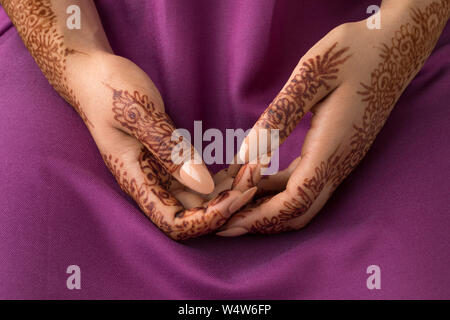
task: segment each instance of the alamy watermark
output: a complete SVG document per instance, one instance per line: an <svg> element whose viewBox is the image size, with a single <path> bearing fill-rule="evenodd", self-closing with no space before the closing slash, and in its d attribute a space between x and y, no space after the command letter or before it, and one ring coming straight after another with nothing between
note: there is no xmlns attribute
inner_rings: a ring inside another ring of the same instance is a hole
<svg viewBox="0 0 450 320"><path fill-rule="evenodd" d="M371 30L376 29L381 29L381 14L380 7L376 5L371 5L367 8L366 12L367 14L371 14L371 16L370 17L366 19L366 22L367 28Z"/></svg>
<svg viewBox="0 0 450 320"><path fill-rule="evenodd" d="M279 129L266 129L262 128L257 130L229 129L225 129L225 137L221 130L214 128L207 129L203 133L202 121L194 121L194 139L192 139L190 132L185 129L175 129L170 140L175 142L175 146L172 150L171 159L174 164L181 164L188 159L190 159L197 163L203 162L208 165L213 164L241 164L248 163L255 164L259 163L262 167L262 173L265 175L271 175L277 173L279 169ZM191 153L191 145L195 148L193 156ZM203 142L209 142L204 149L203 148ZM236 155L236 146L240 148Z"/></svg>
<svg viewBox="0 0 450 320"><path fill-rule="evenodd" d="M366 272L366 273L370 275L367 279L366 284L366 285L369 290L373 290L375 289L380 290L381 288L381 270L379 266L377 265L371 265L367 267Z"/></svg>
<svg viewBox="0 0 450 320"><path fill-rule="evenodd" d="M80 290L81 288L81 270L79 266L77 265L69 265L66 270L66 273L71 275L67 278L66 283L66 287L70 290Z"/></svg>
<svg viewBox="0 0 450 320"><path fill-rule="evenodd" d="M79 6L77 5L71 5L67 7L66 12L69 15L66 20L66 25L69 30L80 29L81 29L81 10Z"/></svg>

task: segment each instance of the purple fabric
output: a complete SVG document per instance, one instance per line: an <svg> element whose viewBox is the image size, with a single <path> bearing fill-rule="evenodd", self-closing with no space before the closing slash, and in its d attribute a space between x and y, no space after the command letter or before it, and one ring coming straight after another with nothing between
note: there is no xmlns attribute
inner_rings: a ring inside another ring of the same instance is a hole
<svg viewBox="0 0 450 320"><path fill-rule="evenodd" d="M233 238L209 236L180 243L172 241L156 228L120 190L104 164L88 131L79 117L50 87L17 35L4 12L0 9L0 195L0 298L43 298L76 299L82 298L223 299L264 298L270 299L367 298L450 298L450 217L449 213L450 133L450 30L447 26L436 48L424 68L407 89L366 158L357 169L341 186L317 218L303 231L273 236L248 236ZM227 0L113 1L96 1L107 34L116 53L130 58L147 72L160 89L169 113L178 126L192 130L194 120L203 120L203 128L249 128L283 85L300 57L332 28L342 23L362 19L372 0L326 1ZM301 142L309 124L307 118L282 148L282 159L285 164L300 152ZM73 264L81 266L82 290L68 290L66 268ZM381 266L381 290L368 290L366 268L373 264Z"/></svg>

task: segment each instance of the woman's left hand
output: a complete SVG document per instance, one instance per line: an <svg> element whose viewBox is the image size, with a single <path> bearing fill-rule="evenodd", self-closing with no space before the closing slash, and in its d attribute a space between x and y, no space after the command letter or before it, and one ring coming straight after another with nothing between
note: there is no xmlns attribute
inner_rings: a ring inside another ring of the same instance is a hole
<svg viewBox="0 0 450 320"><path fill-rule="evenodd" d="M241 167L234 180L234 188L242 191L257 184L259 194L270 192L271 196L260 197L232 217L217 235L236 236L248 233L275 233L303 228L324 205L336 188L364 157L403 91L418 72L433 49L449 17L450 0L434 1L390 1L384 1L382 8L382 29L369 30L365 20L338 26L312 47L300 61L285 86L255 124L243 143L239 156L246 164ZM260 165L250 163L248 150L258 142L258 132L262 129L279 130L280 144L286 139L307 112L313 113L311 127L307 134L299 157L285 170L275 175L260 179ZM236 173L236 165L229 170L230 174Z"/></svg>

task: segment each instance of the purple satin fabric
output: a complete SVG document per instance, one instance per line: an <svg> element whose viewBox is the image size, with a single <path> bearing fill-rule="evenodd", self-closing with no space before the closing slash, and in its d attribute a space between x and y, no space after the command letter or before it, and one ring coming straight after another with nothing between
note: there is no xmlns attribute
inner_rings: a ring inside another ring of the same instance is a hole
<svg viewBox="0 0 450 320"><path fill-rule="evenodd" d="M188 299L287 299L352 298L358 299L405 298L450 298L450 217L449 213L450 133L450 30L447 26L436 48L423 69L404 93L366 158L350 177L339 188L315 220L305 230L273 236L246 236L235 238L208 236L179 243L171 240L158 230L120 190L104 164L88 131L79 117L51 88L27 51L4 12L0 9L0 215L0 298L87 299L111 298ZM116 1L98 0L97 4L106 32L116 53L131 59L147 72L161 91L168 112L178 126L192 130L194 120L203 120L203 128L249 128L284 84L301 56L330 30L339 24L367 17L366 8L374 2L370 0L327 1L221 0ZM307 117L283 146L281 156L284 166L299 153L309 122ZM381 290L368 290L366 269L370 264L381 267ZM70 265L81 266L81 290L68 290L66 268Z"/></svg>

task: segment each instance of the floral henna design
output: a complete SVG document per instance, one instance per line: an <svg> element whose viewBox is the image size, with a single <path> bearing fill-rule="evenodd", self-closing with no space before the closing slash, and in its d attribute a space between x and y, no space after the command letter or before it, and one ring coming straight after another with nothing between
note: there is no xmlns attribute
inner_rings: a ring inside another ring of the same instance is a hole
<svg viewBox="0 0 450 320"><path fill-rule="evenodd" d="M177 240L183 240L200 236L212 232L224 224L227 220L219 210L214 210L206 215L207 207L201 207L185 210L182 206L163 186L168 186L171 180L168 177L168 172L163 169L162 170L160 165L151 155L147 150L143 150L140 157L140 163L142 168L146 175L146 182L138 184L134 178L130 178L123 162L111 155L104 154L103 159L109 169L116 179L119 185L124 192L131 196L148 218L159 228L171 238ZM164 206L168 208L173 207L180 209L174 214L174 222L167 221L166 216L160 211ZM230 197L229 192L225 191L209 203L209 206L215 205ZM191 217L195 214L197 214L196 218ZM151 194L157 198L150 197ZM198 214L200 212L204 214Z"/></svg>
<svg viewBox="0 0 450 320"><path fill-rule="evenodd" d="M139 162L144 173L146 173L146 177L148 181L149 185L160 185L168 190L170 187L173 180L172 176L152 155L146 148L142 148L141 153L139 158ZM156 171L159 174L155 174Z"/></svg>
<svg viewBox="0 0 450 320"><path fill-rule="evenodd" d="M282 223L302 215L307 211L326 185L330 186L331 194L360 162L368 151L374 140L386 121L395 104L408 84L418 72L432 51L450 14L450 2L446 0L434 2L422 10L418 9L412 11L411 17L412 22L401 26L392 39L390 45L384 44L380 54L381 61L378 67L372 72L370 84L361 83L362 89L356 92L363 97L361 101L366 105L360 124L354 124L354 133L346 150L337 152L340 148L336 149L330 157L316 168L314 177L305 179L302 185L297 188L297 195L290 200L283 203L284 207L277 216L256 221L251 227L249 233L277 233L296 229Z"/></svg>
<svg viewBox="0 0 450 320"><path fill-rule="evenodd" d="M51 7L51 0L37 0L33 1L25 0L1 0L0 2L9 16L15 26L25 45L49 82L60 95L70 104L71 104L86 124L92 127L94 126L88 119L72 89L69 88L65 74L66 68L66 59L69 54L80 53L65 46L63 35L59 34L56 27L57 18Z"/></svg>
<svg viewBox="0 0 450 320"><path fill-rule="evenodd" d="M306 111L305 109L306 101L310 101L315 98L320 88L330 89L330 81L337 79L337 75L339 71L338 66L344 63L351 55L346 55L348 47L335 51L338 43L334 43L322 56L316 55L315 59L311 58L304 62L299 71L285 88L278 95L271 104L265 111L256 124L259 127L269 129L279 129L280 139L280 143L284 141L294 129L303 117Z"/></svg>
<svg viewBox="0 0 450 320"><path fill-rule="evenodd" d="M337 167L336 164L340 159L338 154L339 146L326 161L322 161L319 167L315 167L315 175L310 178L306 178L301 185L297 187L297 194L292 197L290 201L284 201L283 208L279 212L279 214L270 218L264 218L261 220L257 220L251 227L249 232L254 233L277 233L291 230L293 229L282 224L305 213L317 198L327 183L333 176Z"/></svg>
<svg viewBox="0 0 450 320"><path fill-rule="evenodd" d="M181 142L183 142L183 136L180 141L171 141L172 134L175 129L173 122L165 112L157 110L153 102L149 101L148 95L143 95L136 91L132 94L125 90L118 90L109 86L113 92L113 108L114 118L120 125L128 130L135 135L137 139L143 143L152 153L157 155L159 161L168 166L171 174L180 168L182 164L175 164L172 160L172 153L174 148ZM191 145L191 156L195 151Z"/></svg>
<svg viewBox="0 0 450 320"><path fill-rule="evenodd" d="M360 162L368 151L376 137L385 123L390 113L406 87L419 71L434 48L441 32L447 22L450 12L450 1L442 0L431 4L423 10L418 9L412 10L411 18L413 23L403 24L392 39L390 46L383 44L380 55L381 61L378 67L372 72L370 84L361 83L362 89L356 93L363 97L362 102L366 105L361 123L354 125L354 134L351 139L349 152L341 155L342 160L337 163L336 173L332 178L333 190L341 183Z"/></svg>
<svg viewBox="0 0 450 320"><path fill-rule="evenodd" d="M148 186L153 187L159 186L161 188L154 188L150 191L159 199L162 204L169 206L182 206L168 191L171 185L173 180L172 176L151 154L147 149L143 148L140 155L139 160L141 168L145 175Z"/></svg>

